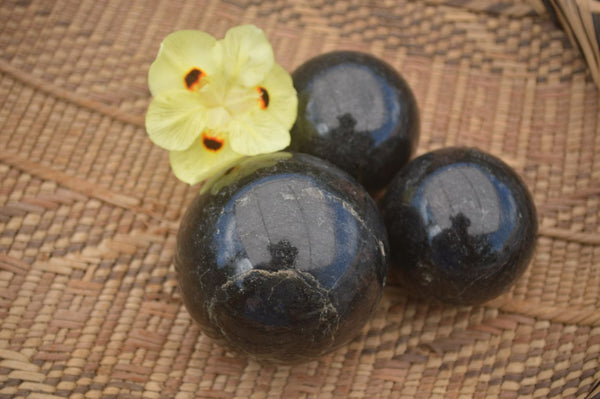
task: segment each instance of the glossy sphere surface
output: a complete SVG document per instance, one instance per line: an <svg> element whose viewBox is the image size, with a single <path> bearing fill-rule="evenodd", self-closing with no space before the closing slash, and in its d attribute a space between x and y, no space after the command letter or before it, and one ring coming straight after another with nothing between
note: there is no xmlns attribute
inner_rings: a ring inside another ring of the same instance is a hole
<svg viewBox="0 0 600 399"><path fill-rule="evenodd" d="M525 185L515 172L500 160L476 149L447 148L423 155L410 162L391 183L382 203L382 210L389 235L393 270L397 271L404 285L415 293L453 304L476 304L484 302L502 293L524 272L533 254L537 230L536 211L531 197Z"/></svg>
<svg viewBox="0 0 600 399"><path fill-rule="evenodd" d="M312 359L337 348L358 334L380 300L387 275L388 242L384 224L373 200L355 180L329 163L307 154L276 153L245 159L193 200L183 218L177 240L176 269L185 304L193 318L211 338L223 341L234 349L261 360L280 363L293 363Z"/></svg>
<svg viewBox="0 0 600 399"><path fill-rule="evenodd" d="M290 150L309 153L332 162L349 173L368 189L373 190L383 188L410 158L418 142L419 130L419 120L417 104L409 85L390 65L370 55L357 52L343 51L324 54L308 61L296 69L292 76L299 100L297 120L291 131L292 140Z"/></svg>

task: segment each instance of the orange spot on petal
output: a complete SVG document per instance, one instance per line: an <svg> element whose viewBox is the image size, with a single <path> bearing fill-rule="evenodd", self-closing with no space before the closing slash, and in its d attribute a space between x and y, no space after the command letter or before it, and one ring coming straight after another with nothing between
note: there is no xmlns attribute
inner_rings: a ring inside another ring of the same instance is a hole
<svg viewBox="0 0 600 399"><path fill-rule="evenodd" d="M201 87L201 82L202 78L206 75L201 69L197 68L193 68L184 76L184 82L188 90L192 91L196 90Z"/></svg>
<svg viewBox="0 0 600 399"><path fill-rule="evenodd" d="M264 88L259 86L256 89L260 96L259 100L259 104L261 109L265 109L268 107L269 103L269 96L268 91Z"/></svg>
<svg viewBox="0 0 600 399"><path fill-rule="evenodd" d="M203 132L202 137L202 142L205 149L213 152L217 152L221 150L223 148L225 140L221 138L213 136L211 136Z"/></svg>

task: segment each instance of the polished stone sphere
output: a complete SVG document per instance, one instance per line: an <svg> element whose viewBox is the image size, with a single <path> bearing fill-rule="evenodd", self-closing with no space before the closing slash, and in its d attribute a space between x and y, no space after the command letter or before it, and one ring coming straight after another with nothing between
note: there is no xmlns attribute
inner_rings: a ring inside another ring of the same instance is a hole
<svg viewBox="0 0 600 399"><path fill-rule="evenodd" d="M381 297L388 270L388 243L384 224L374 201L354 179L331 164L310 155L283 152L244 159L206 187L191 203L182 219L178 234L175 267L184 302L193 319L199 324L205 334L228 345L233 349L263 361L277 363L295 363L313 359L339 347L357 335L375 309Z"/></svg>
<svg viewBox="0 0 600 399"><path fill-rule="evenodd" d="M475 149L459 148L446 148L425 154L411 161L392 181L381 205L390 240L392 268L403 284L413 293L452 304L480 304L497 296L508 289L524 272L533 255L538 227L534 204L525 184L511 168L499 159Z"/></svg>
<svg viewBox="0 0 600 399"><path fill-rule="evenodd" d="M408 162L417 144L419 135L419 115L416 100L408 84L390 65L375 57L364 53L348 51L337 51L315 57L298 67L292 74L294 85L298 93L298 118L291 130L291 141L290 150L308 153L330 161L349 173L369 190L377 190L386 186L399 169Z"/></svg>

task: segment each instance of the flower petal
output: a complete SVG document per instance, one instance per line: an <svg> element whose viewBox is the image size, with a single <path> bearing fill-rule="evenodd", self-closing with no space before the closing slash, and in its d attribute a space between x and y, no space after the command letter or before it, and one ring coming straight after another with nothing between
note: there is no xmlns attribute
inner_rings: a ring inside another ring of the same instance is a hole
<svg viewBox="0 0 600 399"><path fill-rule="evenodd" d="M233 151L227 141L223 141L222 146L217 150L209 150L203 141L202 135L185 151L170 151L170 163L173 171L177 178L189 184L195 184L208 179L212 177L228 167L231 163L243 157Z"/></svg>
<svg viewBox="0 0 600 399"><path fill-rule="evenodd" d="M236 80L242 85L246 87L255 86L259 81L263 80L265 76L271 69L274 63L274 57L272 48L265 35L262 30L253 25L244 25L231 28L226 34L224 39L219 42L222 46L223 66L227 74L232 80Z"/></svg>
<svg viewBox="0 0 600 399"><path fill-rule="evenodd" d="M289 130L269 114L260 109L258 109L253 112L241 116L230 123L230 138L232 149L239 154L248 155L253 155L282 150L290 144L290 137Z"/></svg>
<svg viewBox="0 0 600 399"><path fill-rule="evenodd" d="M209 76L219 70L221 64L220 49L215 38L205 32L192 30L183 30L171 33L162 41L158 54L149 71L148 77L150 92L155 96L165 91L176 89L186 89L185 79L187 74L196 67Z"/></svg>
<svg viewBox="0 0 600 399"><path fill-rule="evenodd" d="M260 85L268 92L268 104L263 111L268 113L274 118L278 120L285 128L290 129L295 121L297 116L297 95L290 74L283 68L276 63Z"/></svg>
<svg viewBox="0 0 600 399"><path fill-rule="evenodd" d="M206 124L206 112L196 94L183 90L174 90L162 94L154 98L150 104L146 116L146 129L152 142L161 147L172 151L174 150L179 151L187 149L192 144L205 128Z"/></svg>

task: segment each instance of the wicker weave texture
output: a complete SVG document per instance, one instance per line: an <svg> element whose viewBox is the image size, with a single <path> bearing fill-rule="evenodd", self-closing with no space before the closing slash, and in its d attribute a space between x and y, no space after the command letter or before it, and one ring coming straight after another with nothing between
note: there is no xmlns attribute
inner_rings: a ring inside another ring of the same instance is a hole
<svg viewBox="0 0 600 399"><path fill-rule="evenodd" d="M585 398L600 376L600 96L581 55L534 1L413 1L403 0L339 1L248 1L25 0L0 2L0 397L31 398L172 398L473 398ZM415 91L421 112L420 153L450 145L476 146L505 160L523 176L534 196L540 219L540 237L532 265L510 292L481 307L448 307L408 297L392 283L364 332L349 345L321 359L298 366L265 366L222 349L207 339L191 321L179 298L172 265L175 237L181 215L198 189L175 180L169 169L168 154L150 143L144 130L144 114L150 100L145 77L162 38L176 29L201 29L221 38L230 26L252 22L263 29L272 43L277 60L290 71L312 56L338 49L361 50L382 58L399 70Z"/></svg>

